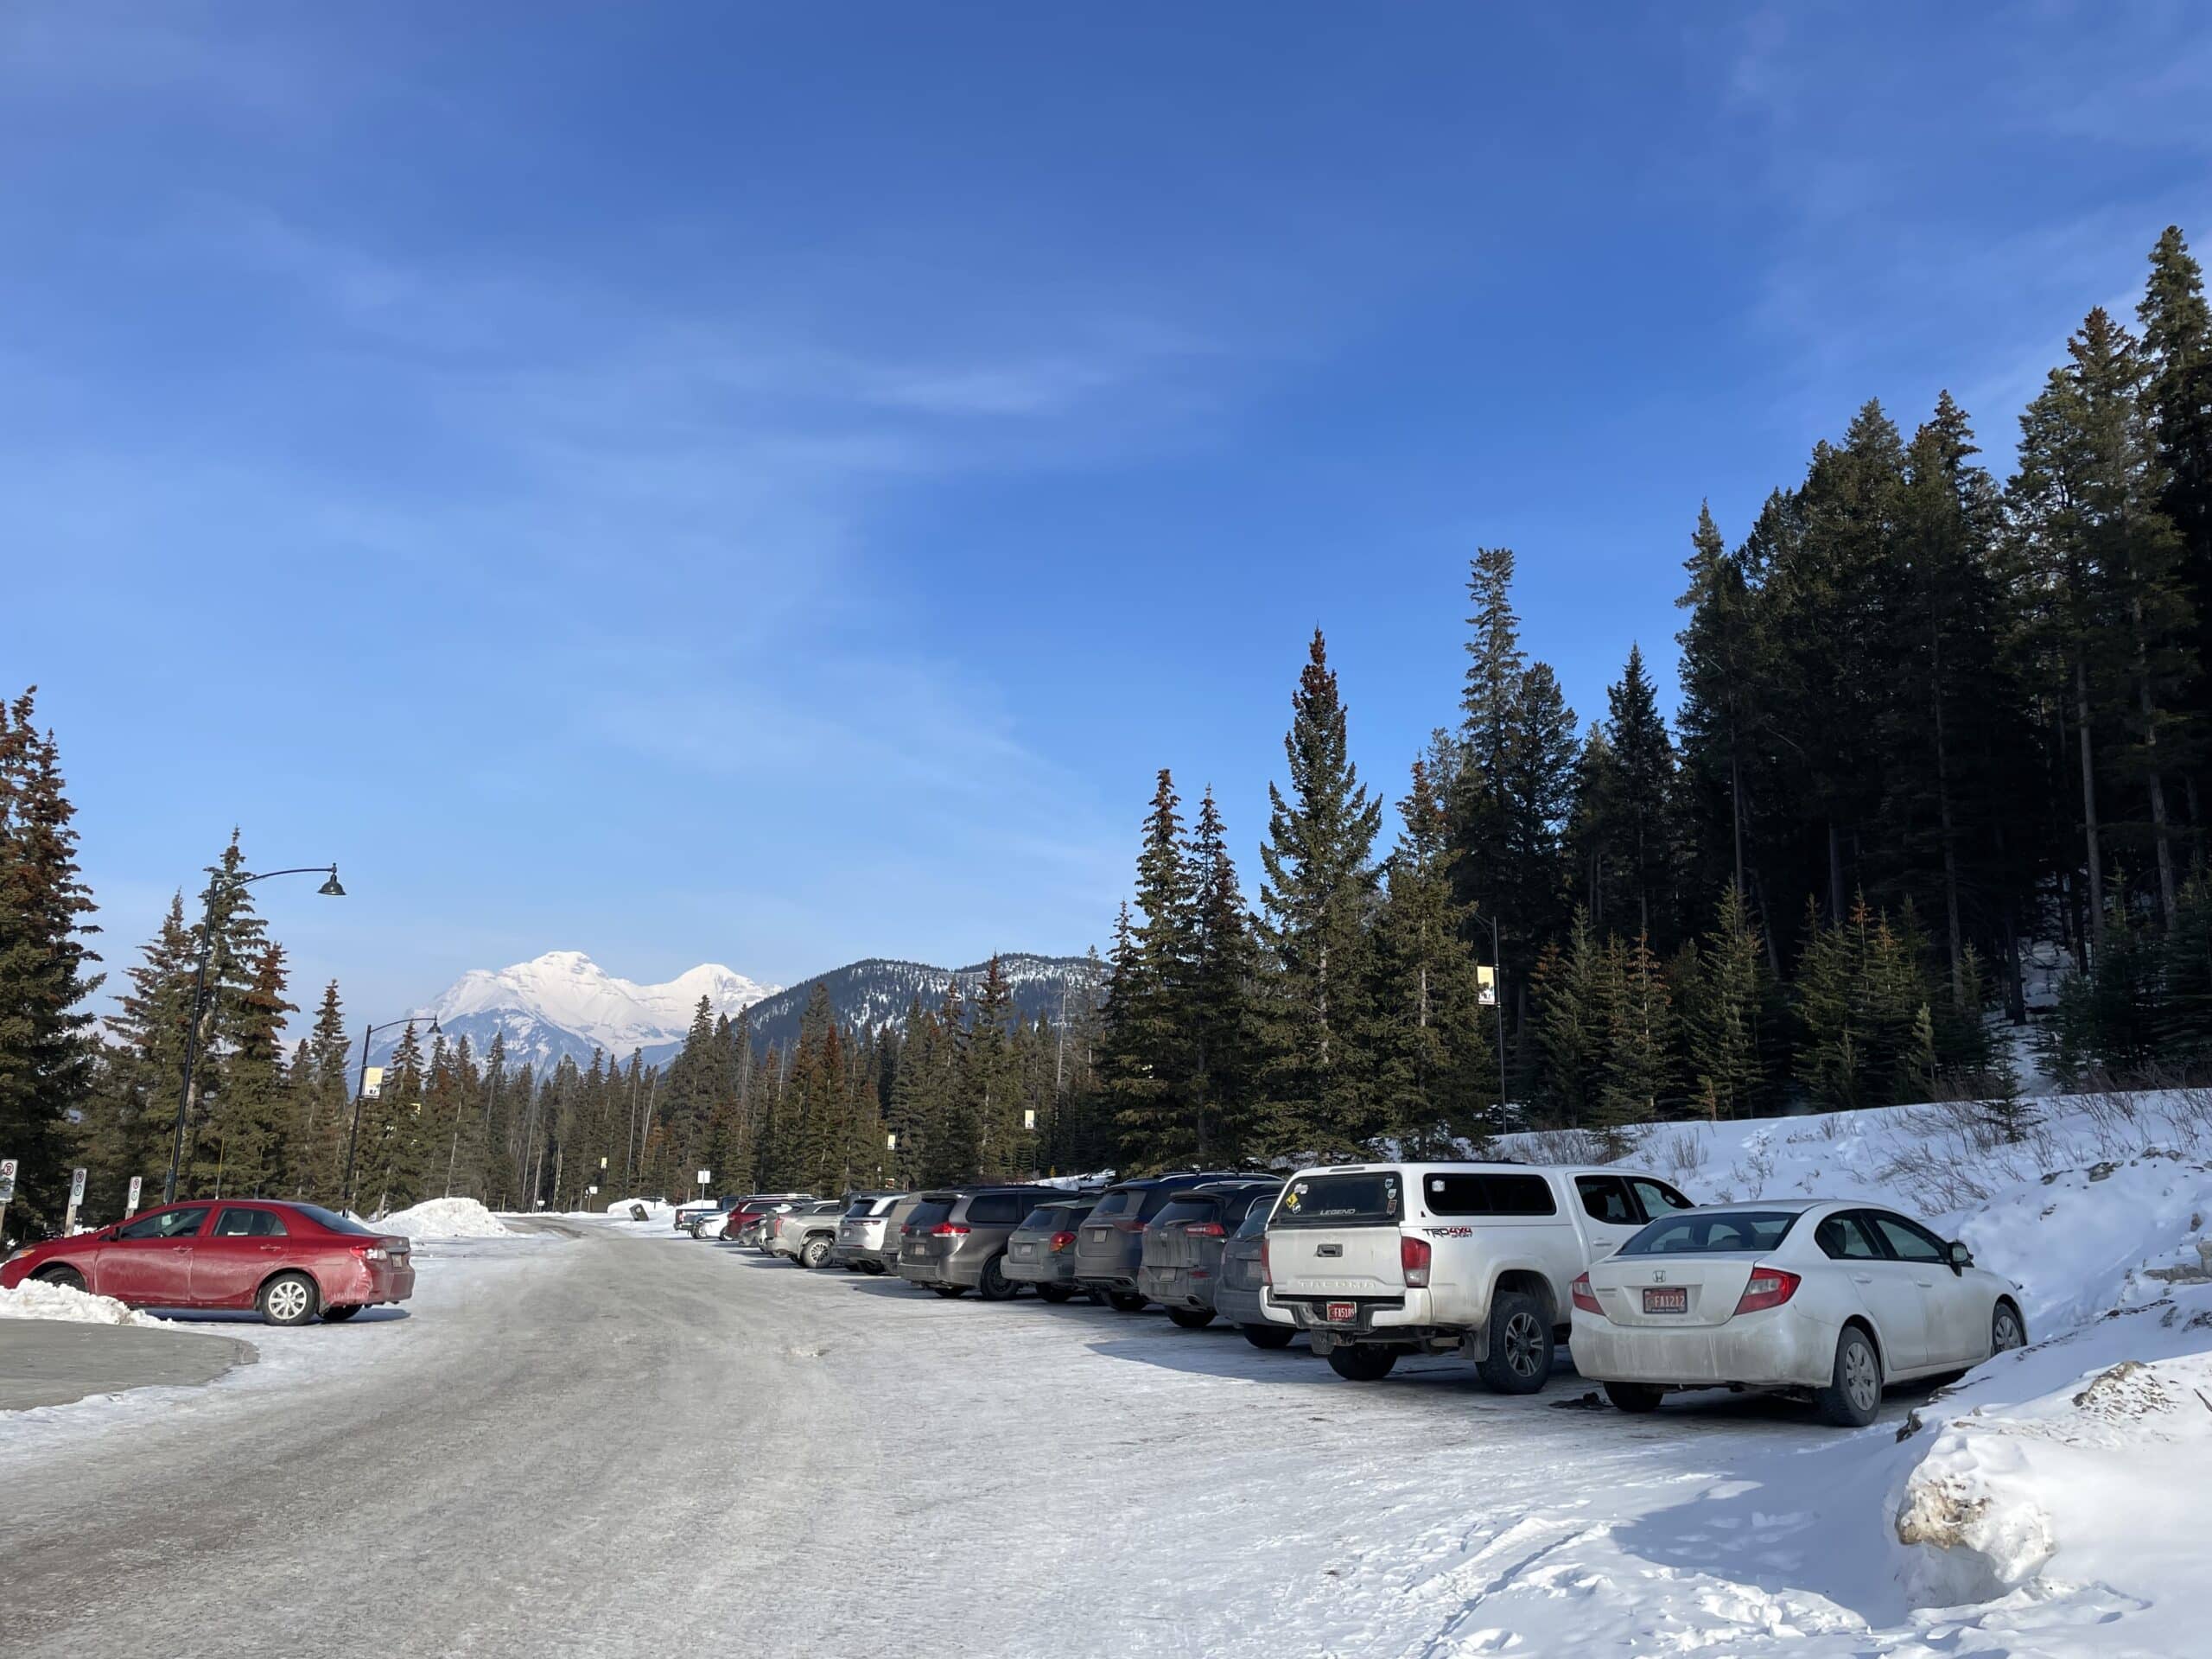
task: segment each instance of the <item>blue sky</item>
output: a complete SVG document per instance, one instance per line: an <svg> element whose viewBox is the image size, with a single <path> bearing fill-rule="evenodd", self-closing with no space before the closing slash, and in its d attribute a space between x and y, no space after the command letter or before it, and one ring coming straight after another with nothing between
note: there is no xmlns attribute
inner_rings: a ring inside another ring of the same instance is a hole
<svg viewBox="0 0 2212 1659"><path fill-rule="evenodd" d="M2001 457L2018 410L2089 305L2133 305L2145 252L2169 221L2212 244L2212 14L2197 6L1475 8L387 3L339 7L20 0L0 12L1 683L34 682L62 742L115 969L237 823L253 862L340 861L352 899L263 890L305 982L338 975L357 1014L403 1010L464 969L568 947L645 980L710 958L782 982L868 953L950 961L1104 943L1155 766L1220 791L1249 874L1307 632L1326 628L1365 773L1394 798L1424 733L1454 715L1471 550L1515 546L1527 635L1587 719L1634 639L1671 680L1681 557L1702 496L1730 533L1871 395L1910 427L1948 385Z"/></svg>

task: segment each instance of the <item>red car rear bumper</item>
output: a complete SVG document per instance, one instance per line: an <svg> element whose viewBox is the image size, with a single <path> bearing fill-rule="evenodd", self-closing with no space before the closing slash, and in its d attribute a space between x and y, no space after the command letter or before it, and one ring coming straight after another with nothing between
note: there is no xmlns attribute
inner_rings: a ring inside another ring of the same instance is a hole
<svg viewBox="0 0 2212 1659"><path fill-rule="evenodd" d="M412 1296L416 1275L412 1267L355 1262L335 1265L316 1274L325 1305L367 1306L401 1302Z"/></svg>

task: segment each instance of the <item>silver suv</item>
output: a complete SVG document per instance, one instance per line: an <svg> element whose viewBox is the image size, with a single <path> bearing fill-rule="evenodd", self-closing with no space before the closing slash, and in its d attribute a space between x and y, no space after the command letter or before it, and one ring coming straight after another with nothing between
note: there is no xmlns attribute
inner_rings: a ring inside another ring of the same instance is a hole
<svg viewBox="0 0 2212 1659"><path fill-rule="evenodd" d="M880 1274L887 1270L882 1253L892 1211L907 1194L897 1192L855 1194L840 1218L834 1245L827 1256L826 1265L843 1267L849 1270Z"/></svg>
<svg viewBox="0 0 2212 1659"><path fill-rule="evenodd" d="M1078 1228L1093 1207L1095 1198L1088 1197L1043 1203L1033 1210L1009 1237L1003 1272L1008 1280L1033 1286L1040 1298L1051 1303L1065 1303L1076 1294L1074 1249Z"/></svg>

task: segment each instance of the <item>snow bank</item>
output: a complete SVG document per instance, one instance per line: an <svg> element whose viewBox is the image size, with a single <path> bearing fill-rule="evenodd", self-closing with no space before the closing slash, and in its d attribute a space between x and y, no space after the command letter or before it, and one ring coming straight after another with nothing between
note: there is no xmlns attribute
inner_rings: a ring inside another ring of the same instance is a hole
<svg viewBox="0 0 2212 1659"><path fill-rule="evenodd" d="M1988 1601L2007 1605L2088 1597L2126 1606L2133 1651L2196 1652L2212 1621L2212 1583L2204 1573L2203 1494L2212 1491L2212 1289L2190 1286L2164 1304L2123 1312L1999 1365L1942 1408L1946 1418L1903 1486L1894 1529L1910 1552L1904 1579L1916 1604L1936 1608Z"/></svg>
<svg viewBox="0 0 2212 1659"><path fill-rule="evenodd" d="M512 1231L476 1199L466 1198L448 1198L427 1201L389 1215L374 1224L379 1230L420 1240L493 1237L511 1236Z"/></svg>
<svg viewBox="0 0 2212 1659"><path fill-rule="evenodd" d="M168 1323L145 1313L131 1309L119 1301L61 1285L29 1281L10 1289L0 1289L0 1318L93 1324L158 1326Z"/></svg>

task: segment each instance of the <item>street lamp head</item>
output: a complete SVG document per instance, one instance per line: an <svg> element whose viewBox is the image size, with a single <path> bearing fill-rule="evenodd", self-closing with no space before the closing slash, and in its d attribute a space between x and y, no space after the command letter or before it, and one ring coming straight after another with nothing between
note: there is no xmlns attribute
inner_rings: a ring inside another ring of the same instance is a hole
<svg viewBox="0 0 2212 1659"><path fill-rule="evenodd" d="M438 1020L434 1016L431 1020L427 1029L428 1034L435 1034L440 1033L441 1027Z"/></svg>
<svg viewBox="0 0 2212 1659"><path fill-rule="evenodd" d="M335 865L330 868L328 879L318 890L319 894L325 896L340 897L346 896L346 892L340 881Z"/></svg>

